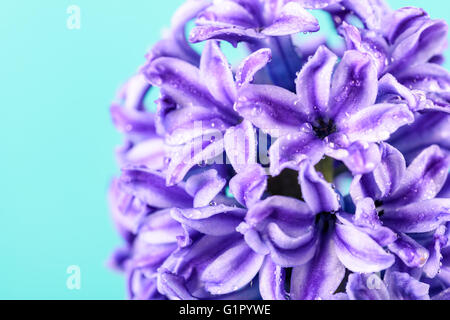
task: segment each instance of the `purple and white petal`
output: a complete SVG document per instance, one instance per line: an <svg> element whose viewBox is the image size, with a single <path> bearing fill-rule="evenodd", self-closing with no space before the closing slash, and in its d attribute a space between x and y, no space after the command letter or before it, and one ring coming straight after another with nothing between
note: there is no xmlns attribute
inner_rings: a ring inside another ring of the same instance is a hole
<svg viewBox="0 0 450 320"><path fill-rule="evenodd" d="M232 71L226 58L222 52L217 41L207 41L202 53L200 64L200 76L201 80L207 87L212 96L222 103L224 105L233 106L237 96L237 91Z"/></svg>
<svg viewBox="0 0 450 320"><path fill-rule="evenodd" d="M399 83L395 77L390 74L386 74L379 80L378 94L377 103L384 103L397 102L404 100L412 111L418 110L420 100L414 95L412 91L405 86Z"/></svg>
<svg viewBox="0 0 450 320"><path fill-rule="evenodd" d="M331 118L335 119L338 125L345 125L350 113L355 113L374 104L376 100L378 85L378 73L374 63L370 57L357 51L351 50L346 51L333 76L330 99L330 114Z"/></svg>
<svg viewBox="0 0 450 320"><path fill-rule="evenodd" d="M322 9L327 7L338 3L342 1L343 0L289 0L289 1L295 2L299 4L304 8L309 9Z"/></svg>
<svg viewBox="0 0 450 320"><path fill-rule="evenodd" d="M423 267L429 258L429 251L413 239L405 234L399 233L396 241L388 246L389 250L398 256L403 262L407 266L411 268Z"/></svg>
<svg viewBox="0 0 450 320"><path fill-rule="evenodd" d="M278 13L273 23L262 30L262 33L269 36L282 36L294 34L301 32L315 32L319 30L319 24L316 18L299 4L295 2L287 2L281 9Z"/></svg>
<svg viewBox="0 0 450 320"><path fill-rule="evenodd" d="M380 147L382 154L380 163L371 173L356 176L352 182L351 186L350 193L354 201L358 201L361 199L368 197L377 200L382 200L390 195L398 188L406 170L406 163L404 158L400 151L386 143L382 143Z"/></svg>
<svg viewBox="0 0 450 320"><path fill-rule="evenodd" d="M276 140L269 150L270 164L270 171L273 176L277 176L286 168L297 170L303 160L309 160L311 163L316 164L323 158L324 152L324 145L323 141L317 138L311 129L307 126L303 126L298 132L292 133L282 136Z"/></svg>
<svg viewBox="0 0 450 320"><path fill-rule="evenodd" d="M230 191L239 203L248 208L249 208L258 201L260 200L267 187L267 175L265 170L259 165L255 164L256 165L250 165L244 170L239 173L232 178L229 182Z"/></svg>
<svg viewBox="0 0 450 320"><path fill-rule="evenodd" d="M248 85L239 92L238 100L235 106L236 111L243 117L251 122L257 127L275 137L298 131L302 124L306 123L308 118L301 106L301 102L298 96L291 92L280 87L269 85Z"/></svg>
<svg viewBox="0 0 450 320"><path fill-rule="evenodd" d="M247 166L256 164L257 160L257 145L255 129L250 121L244 120L238 125L227 129L224 136L224 145L227 156L236 172L238 173L246 170Z"/></svg>
<svg viewBox="0 0 450 320"><path fill-rule="evenodd" d="M381 280L379 276L375 274L367 274L353 273L349 275L348 280L346 287L346 291L348 295L350 300L389 300L390 296L385 283Z"/></svg>
<svg viewBox="0 0 450 320"><path fill-rule="evenodd" d="M312 164L308 162L304 162L301 166L299 173L299 181L302 191L302 195L312 212L316 214L323 212L335 212L340 208L339 197L332 185L325 180L321 173L317 172Z"/></svg>
<svg viewBox="0 0 450 320"><path fill-rule="evenodd" d="M365 199L358 201L356 205L356 211L353 217L353 225L370 236L374 240L381 246L383 247L392 243L397 239L397 234L390 229L383 226L381 221L379 217L373 201L371 198L365 198ZM346 221L347 217L341 213L337 215L338 219L344 224L349 222Z"/></svg>
<svg viewBox="0 0 450 320"><path fill-rule="evenodd" d="M450 156L446 155L438 146L433 145L421 152L408 167L402 180L400 188L385 202L385 205L397 207L403 205L407 205L413 202L432 199L437 195L447 180L448 172L450 168Z"/></svg>
<svg viewBox="0 0 450 320"><path fill-rule="evenodd" d="M369 142L378 142L388 140L392 133L393 133L403 126L414 122L414 115L406 104L396 104L384 103L382 104L376 104L360 110L355 113L350 112L347 117L340 119L344 121L341 125L342 132L345 133L352 142L356 141Z"/></svg>
<svg viewBox="0 0 450 320"><path fill-rule="evenodd" d="M172 209L171 214L172 218L180 223L200 232L204 234L218 236L228 235L235 232L236 229L244 219L246 211L243 209L232 207L228 207L224 205L217 205L213 206L207 206L202 208L184 209Z"/></svg>
<svg viewBox="0 0 450 320"><path fill-rule="evenodd" d="M369 29L374 30L382 30L385 26L386 20L389 16L391 10L387 4L384 0L343 0L342 5L348 10L349 10L358 16Z"/></svg>
<svg viewBox="0 0 450 320"><path fill-rule="evenodd" d="M429 285L418 281L406 273L395 272L391 272L385 279L386 284L391 298L393 300L429 300L430 298L428 293L429 291Z"/></svg>
<svg viewBox="0 0 450 320"><path fill-rule="evenodd" d="M191 176L186 182L185 190L194 198L194 207L203 207L209 205L210 203L223 188L226 184L226 180L218 174L216 170L213 169Z"/></svg>
<svg viewBox="0 0 450 320"><path fill-rule="evenodd" d="M306 108L308 114L312 114L316 117L324 117L327 113L330 94L331 80L333 70L337 61L337 56L326 47L322 45L317 50L313 57L304 65L297 78L296 83L296 89L297 95L301 98L303 107Z"/></svg>
<svg viewBox="0 0 450 320"><path fill-rule="evenodd" d="M381 152L379 147L377 144L357 141L352 143L349 142L347 137L342 134L336 133L324 139L327 144L325 154L335 159L342 161L351 172L355 175L363 174L371 172L378 166L381 160Z"/></svg>
<svg viewBox="0 0 450 320"><path fill-rule="evenodd" d="M272 59L272 54L270 48L264 48L254 52L242 61L240 65L238 66L236 74L236 84L238 88L243 87L248 84L252 82L256 73L260 70L264 68Z"/></svg>
<svg viewBox="0 0 450 320"><path fill-rule="evenodd" d="M378 272L388 268L394 263L395 259L393 255L388 253L374 240L370 236L359 230L355 227L348 224L344 225L337 223L334 238L336 245L336 249L337 255L346 268L354 272L360 272L365 273Z"/></svg>
<svg viewBox="0 0 450 320"><path fill-rule="evenodd" d="M157 173L152 172L143 168L132 168L128 169L123 169L123 171L119 181L121 188L150 206L158 208L180 207L183 208L192 206L193 201L191 196L180 186L166 186L164 177Z"/></svg>
<svg viewBox="0 0 450 320"><path fill-rule="evenodd" d="M170 213L170 209L163 209L155 212L151 214L142 221L139 227L139 240L151 244L155 244L176 243L178 237L183 236L184 230L179 222L173 219Z"/></svg>
<svg viewBox="0 0 450 320"><path fill-rule="evenodd" d="M335 293L345 276L345 268L336 254L335 244L331 236L325 235L320 241L314 258L304 265L293 268L291 280L291 290L290 294L292 300L306 300L329 299Z"/></svg>
<svg viewBox="0 0 450 320"><path fill-rule="evenodd" d="M404 233L420 233L432 231L439 227L443 223L450 221L450 199L446 198L436 198L434 199L426 200L414 203L398 208L388 208L384 209L383 221L385 225Z"/></svg>
<svg viewBox="0 0 450 320"><path fill-rule="evenodd" d="M261 296L264 300L288 300L286 299L285 280L286 274L285 269L275 264L270 258L271 257L266 257L262 266L259 272L259 289Z"/></svg>
<svg viewBox="0 0 450 320"><path fill-rule="evenodd" d="M433 278L439 273L441 266L441 261L443 257L441 251L448 243L447 228L442 224L435 232L433 236L432 241L428 244L427 248L428 248L430 254L428 259L426 263L423 268L424 274L429 278Z"/></svg>
<svg viewBox="0 0 450 320"><path fill-rule="evenodd" d="M186 144L175 148L170 153L170 162L167 170L166 183L170 186L178 183L182 181L186 175L194 166L207 163L219 162L224 163L223 157L224 145L222 136L220 132L216 134L211 135L210 139L206 139L204 136L197 138Z"/></svg>
<svg viewBox="0 0 450 320"><path fill-rule="evenodd" d="M201 274L200 279L204 284L206 290L213 294L227 294L239 290L252 281L259 271L264 261L264 256L253 252L244 241L240 241L225 251L210 263Z"/></svg>

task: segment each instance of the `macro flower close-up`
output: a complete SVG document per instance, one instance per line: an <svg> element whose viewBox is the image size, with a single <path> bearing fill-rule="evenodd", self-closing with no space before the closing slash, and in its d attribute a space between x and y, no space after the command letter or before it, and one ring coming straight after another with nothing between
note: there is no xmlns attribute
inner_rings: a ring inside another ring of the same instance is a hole
<svg viewBox="0 0 450 320"><path fill-rule="evenodd" d="M450 300L450 74L444 65L448 36L447 22L429 17L425 8L405 7L396 10L382 0L187 0L182 3L160 41L151 47L137 73L123 85L110 109L113 123L125 140L115 153L121 172L112 180L108 198L113 220L124 242L112 255L109 265L125 274L129 299L222 300Z"/></svg>

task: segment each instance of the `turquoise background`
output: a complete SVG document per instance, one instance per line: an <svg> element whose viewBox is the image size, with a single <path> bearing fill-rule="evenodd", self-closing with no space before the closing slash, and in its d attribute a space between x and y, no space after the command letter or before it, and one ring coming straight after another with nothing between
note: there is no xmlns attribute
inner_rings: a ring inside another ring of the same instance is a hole
<svg viewBox="0 0 450 320"><path fill-rule="evenodd" d="M112 152L121 139L110 123L108 108L120 84L142 64L148 47L157 41L162 27L167 26L172 13L182 0L151 1L133 0L33 0L2 1L0 15L0 196L0 299L121 299L125 297L125 282L122 276L111 271L105 266L111 250L121 243L110 220L106 199L107 186L112 176L118 172ZM424 6L434 18L449 18L450 4L435 0L390 1L395 8L408 5ZM66 267L77 264L81 269L81 290L69 290L66 286ZM67 7L73 4L81 7L81 30L66 29ZM329 30L325 23L323 31Z"/></svg>

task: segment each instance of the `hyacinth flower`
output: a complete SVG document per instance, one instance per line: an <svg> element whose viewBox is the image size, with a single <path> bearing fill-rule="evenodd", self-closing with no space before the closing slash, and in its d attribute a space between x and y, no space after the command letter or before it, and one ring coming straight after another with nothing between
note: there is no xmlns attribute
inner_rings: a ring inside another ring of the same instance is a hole
<svg viewBox="0 0 450 320"><path fill-rule="evenodd" d="M156 121L159 125L167 143L179 147L174 148L167 171L167 184L174 184L181 181L190 169L203 161L210 160L223 153L227 146L227 139L237 129L248 130L251 124L246 122L241 123L242 119L233 107L237 98L238 89L246 87L260 68L264 67L271 58L270 50L264 49L255 52L244 60L239 66L235 77L216 40L208 41L202 55L199 68L179 59L168 57L163 57L156 59L146 67L144 72L150 82L161 89L162 96L159 100L157 117ZM208 135L212 136L208 141L204 138ZM198 147L199 152L192 156Z"/></svg>
<svg viewBox="0 0 450 320"><path fill-rule="evenodd" d="M365 202L367 207L366 219L389 228L397 234L397 240L389 246L390 251L396 254L404 265L410 268L422 268L426 276L433 279L439 271L440 265L440 246L447 241L442 239L444 232L439 227L444 223L450 220L450 198L438 196L446 181L450 167L450 157L446 156L437 146L432 146L421 152L407 168L402 154L398 150L386 144L382 144L383 152L381 164L371 173L357 176L353 180L351 188L351 195L355 203ZM437 230L433 236L434 240L429 250L418 241L413 238Z"/></svg>
<svg viewBox="0 0 450 320"><path fill-rule="evenodd" d="M356 50L370 54L377 63L380 76L387 73L392 74L398 83L391 85L389 91L394 99L401 97L407 100L411 110L421 113L423 115L416 114L417 120L412 126L402 128L395 134L389 142L403 152L407 159L411 160L422 150L432 144L437 144L444 150L448 149L448 130L445 130L449 120L449 116L442 114L428 114L434 111L449 113L450 109L449 93L450 89L450 73L441 66L443 60L442 55L447 44L448 26L443 20L432 20L422 9L409 7L386 13L386 28L377 31L367 30L360 30L353 26L344 23L340 26L339 30L346 40L347 48ZM404 136L410 136L409 144L405 144Z"/></svg>
<svg viewBox="0 0 450 320"><path fill-rule="evenodd" d="M334 72L333 71L338 57L322 45L300 72L296 81L297 95L278 86L264 85L250 85L242 89L239 93L236 109L242 116L264 131L278 138L269 153L271 157L271 173L276 176L286 167L295 169L301 161L307 158L314 164L318 163L324 155L343 161L353 173L363 173L373 170L380 160L380 155L376 143L388 139L392 133L402 126L414 122L414 117L406 103L376 103L379 87L376 69L370 57L355 51L347 51Z"/></svg>
<svg viewBox="0 0 450 320"><path fill-rule="evenodd" d="M448 130L450 123L450 115L443 114L442 112L429 112L416 117L416 121L409 126L400 128L397 132L392 135L388 142L400 150L408 162L412 161L421 151L431 145L438 145L440 149L450 155L450 130Z"/></svg>
<svg viewBox="0 0 450 320"><path fill-rule="evenodd" d="M254 167L253 170L241 173L232 179L241 181L239 190L234 183L232 192L236 194L243 206L245 200L252 199L246 210L223 206L217 206L193 209L173 209L172 216L179 222L204 234L202 240L173 254L162 266L163 287L165 292L177 293L178 298L198 298L207 294L229 294L245 287L259 274L259 287L261 296L265 299L303 299L332 298L344 278L346 268L355 272L368 272L381 271L394 264L394 256L382 248L395 240L394 234L381 226L377 232L387 234L382 246L351 223L341 224L337 218L341 212L338 195L327 182L322 179L310 164L305 163L300 174L300 182L304 191L305 202L292 198L281 196L272 196L259 200L266 182L262 168ZM292 268L291 289L289 293L285 291L286 272L287 268ZM235 214L241 212L240 223L236 226L239 220ZM258 176L257 183L252 183L253 178ZM238 197L247 193L247 197Z"/></svg>
<svg viewBox="0 0 450 320"><path fill-rule="evenodd" d="M209 207L210 202L214 200L220 203L230 201L220 193L226 182L214 169L193 174L185 184L169 187L165 186L165 179L160 173L136 166L135 168L124 169L121 177L113 182L110 191L110 204L116 224L127 243L127 247L116 252L113 258L115 264L127 272L129 280L129 297L136 299L148 299L160 296L156 290L156 281L157 269L172 252L189 245L198 235L193 229L181 224L171 217L171 209L176 208Z"/></svg>
<svg viewBox="0 0 450 320"><path fill-rule="evenodd" d="M143 75L139 74L134 76L125 84L121 88L118 95L117 102L113 103L110 109L111 116L116 129L125 136L125 140L123 144L117 151L117 157L118 161L121 166L134 165L143 165L156 170L161 170L164 166L164 159L167 151L162 138L157 132L155 121L155 114L146 110L144 99L151 89L151 85L146 81Z"/></svg>
<svg viewBox="0 0 450 320"><path fill-rule="evenodd" d="M412 90L416 97L416 102L413 108L417 111L430 110L449 111L450 74L440 64L442 60L442 55L447 44L448 25L442 20L433 20L421 9L411 7L397 10L388 15L388 27L379 32L359 29L344 22L339 29L346 41L347 50L357 50L372 56L377 65L380 76L387 73L394 75L398 82ZM400 95L406 91L401 88L397 91Z"/></svg>
<svg viewBox="0 0 450 320"><path fill-rule="evenodd" d="M407 7L394 12L382 0L266 0L187 0L174 15L171 27L147 55L147 63L122 88L111 110L114 123L126 140L117 153L122 175L111 183L109 198L114 221L126 244L113 254L112 265L126 273L128 297L137 299L448 299L450 282L449 217L450 188L448 147L448 74L441 66L447 28L444 22L430 19L421 9ZM297 48L293 38L296 34L317 31L319 26L310 9L329 11L346 46L333 52L321 41L305 42ZM223 41L244 46L249 53L236 69L229 66ZM270 177L262 166L262 130L271 136L270 159ZM145 100L151 90L160 90L156 114L150 112ZM204 42L200 54L188 42ZM351 179L350 196L343 186L345 179ZM363 24L362 28L351 24L356 16ZM187 27L190 20L197 24L190 32ZM207 161L218 157L227 161L212 163Z"/></svg>
<svg viewBox="0 0 450 320"><path fill-rule="evenodd" d="M319 30L318 20L304 8L323 7L335 1L273 1L223 0L221 1L211 1L211 5L201 12L196 19L196 26L190 33L189 40L194 43L212 39L227 41L236 47L239 42L244 42L252 52L262 48L270 48L273 54L273 63L268 66L268 71L272 81L278 85L292 89L295 73L302 64L302 57L298 53L289 36L301 32L314 32Z"/></svg>

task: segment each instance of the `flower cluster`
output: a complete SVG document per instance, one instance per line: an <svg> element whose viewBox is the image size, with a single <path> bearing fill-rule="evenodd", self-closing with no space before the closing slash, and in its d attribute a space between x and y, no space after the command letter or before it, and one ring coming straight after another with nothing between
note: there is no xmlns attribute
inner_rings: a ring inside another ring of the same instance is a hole
<svg viewBox="0 0 450 320"><path fill-rule="evenodd" d="M441 66L447 39L447 23L431 19L422 9L407 7L394 11L381 0L187 0L174 15L171 27L147 55L145 65L121 89L111 111L114 124L126 140L116 153L122 172L110 185L109 199L114 221L126 244L112 256L112 265L126 273L130 299L450 299L450 93L450 74ZM318 9L330 15L342 44L333 46L314 34L321 28L313 13ZM146 98L151 90L159 90L156 112L152 112ZM245 52L245 57L233 67L226 58L232 51Z"/></svg>

